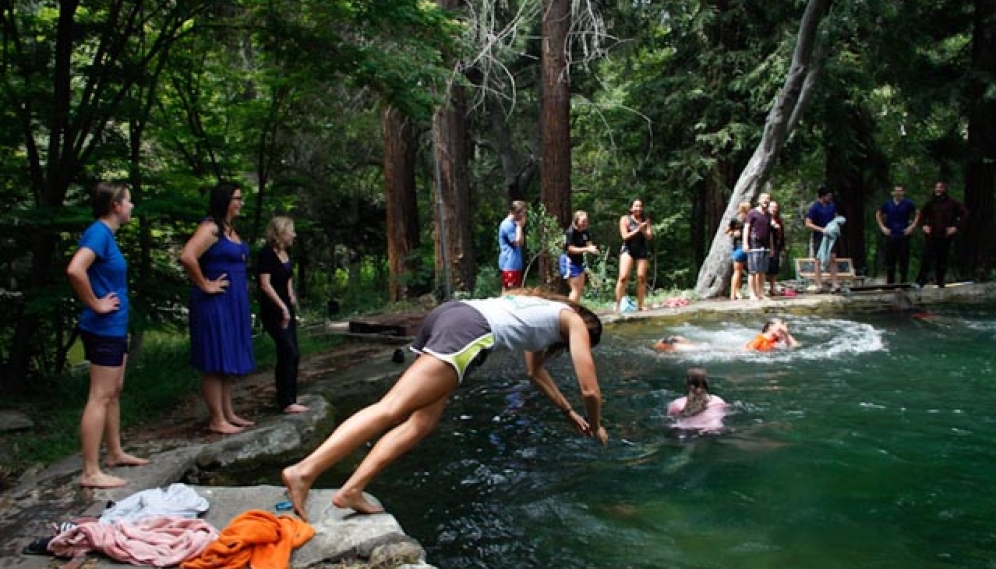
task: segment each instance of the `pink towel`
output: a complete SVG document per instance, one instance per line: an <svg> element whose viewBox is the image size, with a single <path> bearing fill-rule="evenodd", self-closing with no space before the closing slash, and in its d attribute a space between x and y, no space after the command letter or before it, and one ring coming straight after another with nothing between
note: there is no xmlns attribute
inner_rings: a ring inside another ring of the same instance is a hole
<svg viewBox="0 0 996 569"><path fill-rule="evenodd" d="M74 557L92 551L98 551L117 561L137 565L165 567L178 565L184 561L198 555L218 537L218 531L204 520L179 517L150 517L135 522L121 521L111 524L91 522L81 524L56 536L49 544L48 550L59 557Z"/></svg>

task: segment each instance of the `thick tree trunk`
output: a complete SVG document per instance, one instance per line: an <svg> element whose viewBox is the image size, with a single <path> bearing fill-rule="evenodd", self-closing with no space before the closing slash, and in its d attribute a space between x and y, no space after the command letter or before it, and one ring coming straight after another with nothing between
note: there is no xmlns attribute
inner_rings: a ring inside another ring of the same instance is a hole
<svg viewBox="0 0 996 569"><path fill-rule="evenodd" d="M525 200L525 191L534 178L537 172L537 164L532 155L525 157L515 149L512 139L509 125L503 112L497 105L492 105L489 111L498 156L501 162L504 176L504 185L507 202L518 200Z"/></svg>
<svg viewBox="0 0 996 569"><path fill-rule="evenodd" d="M818 64L812 60L818 27L832 0L809 0L799 28L798 38L790 68L784 84L767 116L762 139L738 180L723 216L724 220L732 218L736 212L737 205L743 201L753 201L768 177L778 154L789 133L789 126L800 114L799 103L807 99L806 89L811 89L815 84L815 80L806 80L818 72ZM726 235L722 221L716 230L710 251L700 270L695 292L706 299L721 295L727 287L732 268L730 260L731 246L730 240Z"/></svg>
<svg viewBox="0 0 996 569"><path fill-rule="evenodd" d="M571 221L571 179L570 84L567 63L567 39L571 23L571 11L570 0L544 0L542 30L542 85L540 119L542 157L541 170L541 200L548 212L559 220L561 227L567 228ZM549 283L555 264L545 254L541 257L540 272Z"/></svg>
<svg viewBox="0 0 996 569"><path fill-rule="evenodd" d="M972 52L972 70L968 95L968 162L966 166L965 193L965 204L969 211L969 218L965 226L965 232L958 241L958 264L964 275L977 279L986 279L996 266L996 250L993 245L996 238L996 220L994 216L994 195L996 191L996 131L993 127L996 122L996 100L985 94L996 76L996 4L989 0L974 0L975 7Z"/></svg>
<svg viewBox="0 0 996 569"><path fill-rule="evenodd" d="M415 178L416 139L410 119L392 107L386 107L382 114L382 125L384 144L384 172L387 238L389 301L396 302L408 298L408 284L418 273L418 258L416 254L420 243Z"/></svg>
<svg viewBox="0 0 996 569"><path fill-rule="evenodd" d="M474 218L470 209L470 196L467 157L466 112L465 88L455 84L450 87L448 105L437 110L433 120L439 204L436 209L436 283L448 283L447 292L469 292L473 290L476 277L476 265L473 247L472 225Z"/></svg>

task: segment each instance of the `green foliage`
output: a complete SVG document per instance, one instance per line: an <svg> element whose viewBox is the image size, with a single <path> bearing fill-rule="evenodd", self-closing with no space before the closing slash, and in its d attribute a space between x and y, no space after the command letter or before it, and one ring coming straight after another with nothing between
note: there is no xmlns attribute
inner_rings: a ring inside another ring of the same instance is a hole
<svg viewBox="0 0 996 569"><path fill-rule="evenodd" d="M544 204L540 203L530 208L528 222L526 226L526 241L529 254L524 270L523 282L526 283L531 268L538 261L540 257L546 255L555 266L558 259L564 248L564 233L565 229L561 227L559 219L548 212Z"/></svg>

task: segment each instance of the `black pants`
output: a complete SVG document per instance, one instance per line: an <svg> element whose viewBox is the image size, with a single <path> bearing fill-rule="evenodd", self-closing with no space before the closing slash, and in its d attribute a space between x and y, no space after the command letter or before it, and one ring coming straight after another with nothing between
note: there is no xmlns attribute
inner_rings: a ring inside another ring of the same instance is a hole
<svg viewBox="0 0 996 569"><path fill-rule="evenodd" d="M297 378L300 358L295 319L292 314L288 328L281 328L279 321L264 320L264 328L275 342L276 350L275 383L277 400L280 410L288 406L297 402Z"/></svg>
<svg viewBox="0 0 996 569"><path fill-rule="evenodd" d="M946 237L940 237L928 236L925 242L924 252L919 273L917 279L917 283L922 286L927 282L927 277L932 267L934 271L935 283L940 287L944 287L948 260L948 255L950 247L951 239Z"/></svg>
<svg viewBox="0 0 996 569"><path fill-rule="evenodd" d="M910 254L910 241L909 237L905 236L900 238L886 237L885 244L885 260L887 276L887 283L892 284L896 282L895 277L896 270L898 265L900 276L900 282L904 283L907 282L908 270Z"/></svg>

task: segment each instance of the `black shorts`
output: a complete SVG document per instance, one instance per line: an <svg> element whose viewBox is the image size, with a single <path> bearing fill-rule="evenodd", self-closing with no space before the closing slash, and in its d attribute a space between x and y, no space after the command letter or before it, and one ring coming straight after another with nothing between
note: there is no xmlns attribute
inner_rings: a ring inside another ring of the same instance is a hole
<svg viewBox="0 0 996 569"><path fill-rule="evenodd" d="M466 303L458 301L449 301L433 310L425 319L411 346L412 351L419 354L428 354L451 365L456 370L459 383L474 369L482 364L495 343L495 338L485 317L477 309Z"/></svg>
<svg viewBox="0 0 996 569"><path fill-rule="evenodd" d="M127 337L112 337L97 335L84 330L80 330L80 336L84 346L85 358L93 365L98 365L108 367L120 367L123 363L128 350L128 342Z"/></svg>
<svg viewBox="0 0 996 569"><path fill-rule="evenodd" d="M767 273L766 274L770 276L777 276L780 272L780 256L782 255L776 253L774 256L769 257Z"/></svg>

